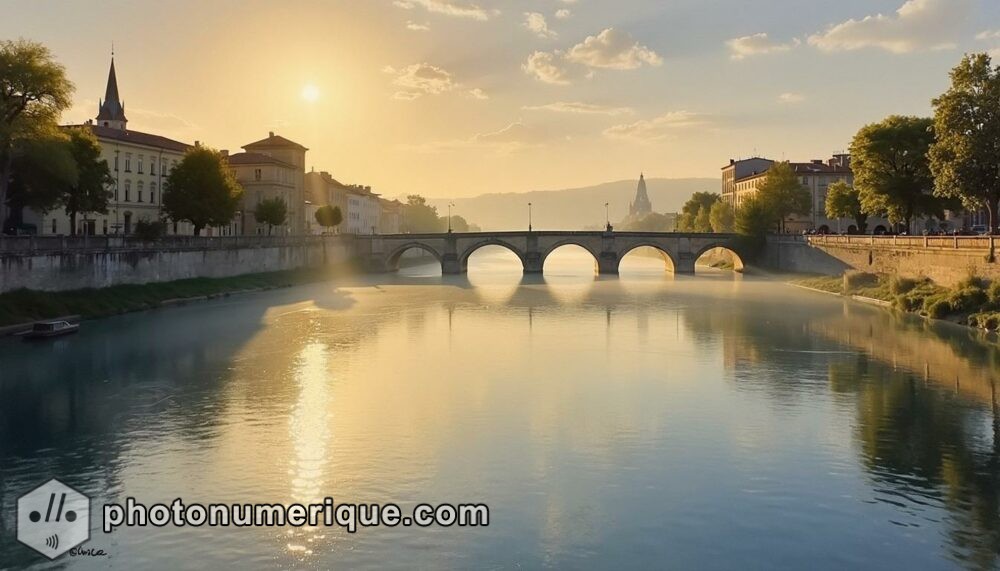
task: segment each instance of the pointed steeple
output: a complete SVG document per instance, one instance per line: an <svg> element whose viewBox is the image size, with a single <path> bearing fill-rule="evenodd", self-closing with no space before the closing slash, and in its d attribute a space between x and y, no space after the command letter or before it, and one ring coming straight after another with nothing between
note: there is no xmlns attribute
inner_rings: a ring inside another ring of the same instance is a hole
<svg viewBox="0 0 1000 571"><path fill-rule="evenodd" d="M646 183L644 179L644 173L641 173L637 187L635 199L630 204L630 216L643 216L652 212L652 205L647 193Z"/></svg>
<svg viewBox="0 0 1000 571"><path fill-rule="evenodd" d="M127 123L127 119L125 115L124 106L120 100L115 67L113 55L112 57L105 96L100 105L100 109L97 118L98 125L124 130Z"/></svg>

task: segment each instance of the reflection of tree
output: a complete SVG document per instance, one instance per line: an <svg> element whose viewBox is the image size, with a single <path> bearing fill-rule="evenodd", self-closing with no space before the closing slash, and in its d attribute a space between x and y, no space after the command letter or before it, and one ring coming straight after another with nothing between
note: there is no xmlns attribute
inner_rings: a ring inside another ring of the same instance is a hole
<svg viewBox="0 0 1000 571"><path fill-rule="evenodd" d="M911 375L894 371L887 366L860 355L853 359L832 363L829 371L831 388L837 393L854 395L858 411L858 438L867 470L877 483L876 489L886 485L903 499L916 504L941 502L951 515L946 521L953 556L971 568L988 570L996 565L1000 546L1000 456L995 434L983 434L977 421L978 410L939 390L927 390ZM994 441L990 447L977 445L988 440Z"/></svg>

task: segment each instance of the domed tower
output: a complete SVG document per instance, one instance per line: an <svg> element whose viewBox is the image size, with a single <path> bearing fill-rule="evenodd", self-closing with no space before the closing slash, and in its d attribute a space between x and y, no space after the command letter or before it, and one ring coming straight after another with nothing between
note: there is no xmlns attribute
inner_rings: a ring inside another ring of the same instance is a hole
<svg viewBox="0 0 1000 571"><path fill-rule="evenodd" d="M99 101L99 113L97 117L97 125L125 131L126 129L127 119L125 115L124 104L120 101L115 68L113 56L112 57L106 91L103 101Z"/></svg>
<svg viewBox="0 0 1000 571"><path fill-rule="evenodd" d="M638 184L636 194L634 201L630 203L629 212L629 216L635 218L644 216L652 212L652 205L647 193L647 189L643 174L641 174Z"/></svg>

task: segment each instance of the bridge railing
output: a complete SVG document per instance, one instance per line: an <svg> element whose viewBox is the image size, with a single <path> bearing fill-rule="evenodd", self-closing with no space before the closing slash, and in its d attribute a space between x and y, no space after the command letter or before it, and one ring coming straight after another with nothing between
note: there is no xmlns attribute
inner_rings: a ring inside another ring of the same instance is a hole
<svg viewBox="0 0 1000 571"><path fill-rule="evenodd" d="M993 248L995 243L995 237L991 236L885 236L863 235L817 235L815 236L805 236L804 239L813 245L847 245L922 249L926 248L970 250L989 250Z"/></svg>
<svg viewBox="0 0 1000 571"><path fill-rule="evenodd" d="M339 240L339 237L323 236L166 236L153 240L143 240L134 236L121 236L107 235L105 236L0 236L0 253L18 254L93 251L225 249L291 246L317 244L325 240Z"/></svg>

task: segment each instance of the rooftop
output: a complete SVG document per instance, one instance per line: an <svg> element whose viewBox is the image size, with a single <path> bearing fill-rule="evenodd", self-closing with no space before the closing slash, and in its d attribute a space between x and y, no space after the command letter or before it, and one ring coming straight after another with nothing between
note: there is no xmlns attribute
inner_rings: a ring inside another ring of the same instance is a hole
<svg viewBox="0 0 1000 571"><path fill-rule="evenodd" d="M295 166L265 154L250 152L239 153L228 155L228 161L230 165L259 165L270 164L295 169Z"/></svg>
<svg viewBox="0 0 1000 571"><path fill-rule="evenodd" d="M279 135L275 135L272 130L267 138L242 146L246 150L250 150L260 148L295 148L304 151L308 151L307 148L297 143Z"/></svg>
<svg viewBox="0 0 1000 571"><path fill-rule="evenodd" d="M125 130L105 127L90 123L85 123L81 125L67 125L63 128L80 127L90 128L96 137L107 140L115 140L124 143L153 147L182 153L187 151L191 145L161 136L132 130Z"/></svg>

